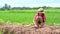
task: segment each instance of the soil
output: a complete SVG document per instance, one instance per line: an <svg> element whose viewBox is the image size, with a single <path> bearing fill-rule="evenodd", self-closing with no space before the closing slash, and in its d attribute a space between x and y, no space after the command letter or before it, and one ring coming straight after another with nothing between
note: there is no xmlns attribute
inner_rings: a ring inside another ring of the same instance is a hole
<svg viewBox="0 0 60 34"><path fill-rule="evenodd" d="M0 30L2 33L3 34L60 34L60 27L53 26L49 25L51 26L47 25L43 25L45 26L41 28L34 28L34 26L32 25L26 25L22 24L24 25L19 25L9 24L5 24L1 25L0 23Z"/></svg>

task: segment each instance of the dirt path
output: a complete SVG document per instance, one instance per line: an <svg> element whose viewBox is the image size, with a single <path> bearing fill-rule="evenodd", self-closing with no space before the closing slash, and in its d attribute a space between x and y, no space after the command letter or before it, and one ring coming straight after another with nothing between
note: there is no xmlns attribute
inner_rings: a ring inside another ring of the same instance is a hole
<svg viewBox="0 0 60 34"><path fill-rule="evenodd" d="M39 28L37 29L32 26L26 25L19 25L7 24L3 24L5 25L0 25L0 31L2 31L2 34L60 34L60 28L59 27L51 26L44 26L43 28Z"/></svg>

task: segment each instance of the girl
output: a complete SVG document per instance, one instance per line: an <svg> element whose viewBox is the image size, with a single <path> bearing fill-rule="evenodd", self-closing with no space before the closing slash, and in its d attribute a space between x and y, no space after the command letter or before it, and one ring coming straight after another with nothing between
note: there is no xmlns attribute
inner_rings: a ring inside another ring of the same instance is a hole
<svg viewBox="0 0 60 34"><path fill-rule="evenodd" d="M36 28L43 27L44 24L46 20L46 16L44 12L43 8L40 8L36 14L33 20L35 22L35 26Z"/></svg>

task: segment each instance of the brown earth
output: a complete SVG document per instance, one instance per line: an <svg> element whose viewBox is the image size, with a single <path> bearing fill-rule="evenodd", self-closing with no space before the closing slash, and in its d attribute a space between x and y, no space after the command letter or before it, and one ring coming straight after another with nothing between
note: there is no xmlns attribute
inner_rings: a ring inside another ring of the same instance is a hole
<svg viewBox="0 0 60 34"><path fill-rule="evenodd" d="M31 25L19 25L9 24L5 24L1 25L0 23L0 30L2 33L3 34L60 34L60 27L52 26L44 25L44 27L42 28L35 29L37 28L35 28Z"/></svg>

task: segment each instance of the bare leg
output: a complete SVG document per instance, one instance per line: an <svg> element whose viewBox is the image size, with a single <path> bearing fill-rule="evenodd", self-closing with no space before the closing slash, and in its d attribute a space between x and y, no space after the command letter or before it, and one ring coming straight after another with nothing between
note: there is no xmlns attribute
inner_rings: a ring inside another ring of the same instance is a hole
<svg viewBox="0 0 60 34"><path fill-rule="evenodd" d="M42 17L39 16L39 19L41 23L40 23L39 27L43 27L44 25L44 23Z"/></svg>
<svg viewBox="0 0 60 34"><path fill-rule="evenodd" d="M38 17L35 21L35 27L38 28L39 28L39 24L38 23L39 19Z"/></svg>
<svg viewBox="0 0 60 34"><path fill-rule="evenodd" d="M40 16L35 20L35 24L37 27L38 28L43 26L43 21L41 16ZM38 22L40 19L40 25Z"/></svg>

